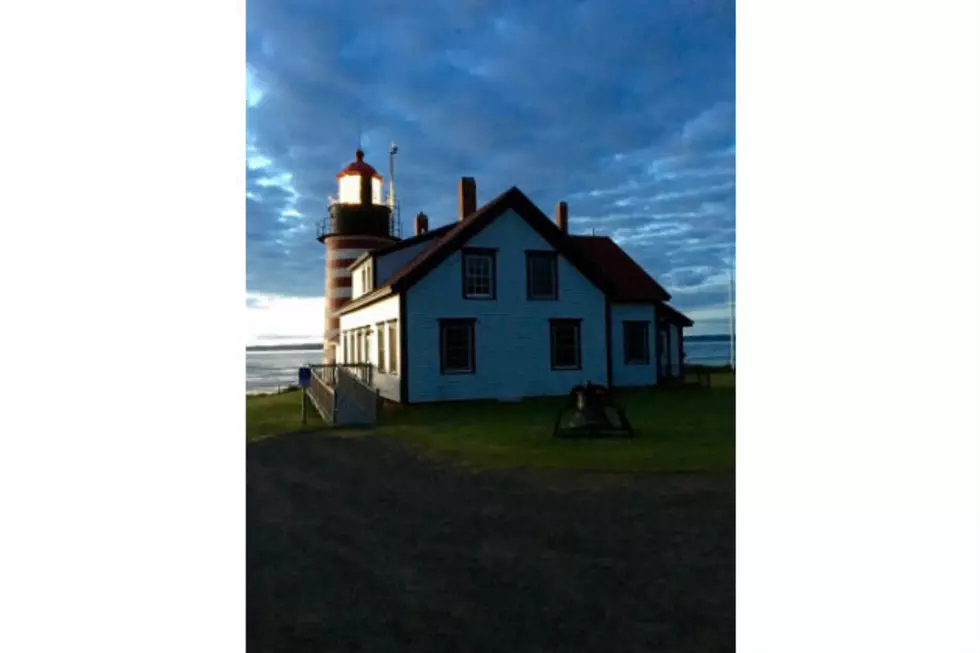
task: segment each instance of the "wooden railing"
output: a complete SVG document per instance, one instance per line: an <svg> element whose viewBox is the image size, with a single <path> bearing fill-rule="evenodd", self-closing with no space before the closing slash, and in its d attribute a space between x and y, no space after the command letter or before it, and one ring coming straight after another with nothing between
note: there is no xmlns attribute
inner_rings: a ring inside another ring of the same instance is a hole
<svg viewBox="0 0 980 653"><path fill-rule="evenodd" d="M346 364L309 365L312 373L308 394L316 407L325 420L336 425L359 425L374 424L378 418L381 403L379 391L372 386L373 368L369 363Z"/></svg>
<svg viewBox="0 0 980 653"><path fill-rule="evenodd" d="M313 375L318 376L328 385L333 387L337 385L337 369L343 369L354 375L363 383L368 386L373 386L373 366L369 363L335 363L326 365L310 365Z"/></svg>
<svg viewBox="0 0 980 653"><path fill-rule="evenodd" d="M323 377L313 372L310 379L310 385L305 391L312 404L325 422L334 424L336 415L336 393L335 389L326 383Z"/></svg>

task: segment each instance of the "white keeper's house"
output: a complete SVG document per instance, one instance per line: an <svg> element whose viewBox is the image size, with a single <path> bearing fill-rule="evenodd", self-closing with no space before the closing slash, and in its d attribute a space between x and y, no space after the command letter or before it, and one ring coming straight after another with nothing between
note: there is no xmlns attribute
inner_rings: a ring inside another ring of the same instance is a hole
<svg viewBox="0 0 980 653"><path fill-rule="evenodd" d="M475 180L466 176L459 181L458 213L452 223L430 230L428 217L420 213L414 218L414 235L400 240L394 234L392 193L383 203L381 176L367 163L359 149L356 160L338 174L340 192L318 239L327 245L325 363L371 365L371 383L387 400L408 403L567 394L574 386L589 381L612 387L654 385L682 375L683 329L693 322L667 304L672 296L608 237L569 234L568 205L559 201L552 219L545 215L516 186L478 207Z"/></svg>

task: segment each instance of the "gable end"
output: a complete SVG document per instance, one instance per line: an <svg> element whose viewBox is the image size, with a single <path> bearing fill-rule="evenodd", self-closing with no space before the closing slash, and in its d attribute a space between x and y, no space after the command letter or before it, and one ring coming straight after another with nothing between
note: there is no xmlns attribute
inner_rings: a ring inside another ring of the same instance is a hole
<svg viewBox="0 0 980 653"><path fill-rule="evenodd" d="M458 225L446 235L444 240L425 252L391 282L393 292L402 292L415 284L506 211L513 210L547 242L554 250L560 254L587 279L606 294L610 294L612 289L606 280L591 263L566 241L567 236L516 187L511 187Z"/></svg>

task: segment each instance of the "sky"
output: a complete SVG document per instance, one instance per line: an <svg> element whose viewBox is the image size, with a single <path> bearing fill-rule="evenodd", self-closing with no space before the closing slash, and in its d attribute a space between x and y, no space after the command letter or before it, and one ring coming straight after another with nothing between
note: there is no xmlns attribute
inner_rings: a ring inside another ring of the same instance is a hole
<svg viewBox="0 0 980 653"><path fill-rule="evenodd" d="M733 0L677 0L644 4L627 0L493 0L428 0L424 3L366 0L355 4L302 0L247 0L246 214L248 344L315 342L322 338L324 249L315 239L315 222L326 215L327 197L336 194L336 173L352 159L360 138L367 160L387 176L387 147L397 142L396 191L401 207L402 235L409 235L414 214L425 211L432 229L455 219L458 180L462 175L476 178L478 205L516 185L549 216L558 200L568 201L571 233L606 235L614 239L674 296L671 303L697 322L689 333L727 333L729 277L735 252L735 9Z"/></svg>

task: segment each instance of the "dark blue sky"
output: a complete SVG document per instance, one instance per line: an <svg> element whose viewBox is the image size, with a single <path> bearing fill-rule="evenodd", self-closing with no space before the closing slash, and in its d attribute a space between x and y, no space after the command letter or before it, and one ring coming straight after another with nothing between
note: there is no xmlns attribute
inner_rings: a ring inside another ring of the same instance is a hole
<svg viewBox="0 0 980 653"><path fill-rule="evenodd" d="M568 200L571 232L610 235L675 295L674 304L700 322L698 332L722 332L727 314L727 260L735 254L735 2L590 0L584 2L443 0L416 3L375 0L353 3L294 0L248 0L247 217L247 286L250 296L322 297L324 252L314 238L313 223L325 214L327 196L336 193L335 173L351 159L361 131L368 160L386 175L388 142L398 142L397 185L405 233L415 212L425 210L433 227L455 219L457 178L464 175L476 177L480 204L516 184L549 216L557 200Z"/></svg>

